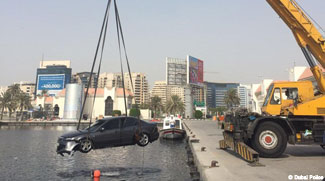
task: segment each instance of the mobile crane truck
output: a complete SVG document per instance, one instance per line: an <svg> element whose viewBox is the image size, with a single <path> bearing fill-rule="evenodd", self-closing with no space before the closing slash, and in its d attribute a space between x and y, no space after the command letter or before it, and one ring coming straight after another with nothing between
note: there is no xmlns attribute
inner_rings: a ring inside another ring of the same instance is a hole
<svg viewBox="0 0 325 181"><path fill-rule="evenodd" d="M262 108L262 114L249 112L244 109L233 111L227 114L225 119L223 136L225 138L219 142L220 148L224 149L231 148L247 161L255 163L258 163L259 156L264 157L279 157L285 151L287 144L317 144L325 149L325 80L320 67L325 68L325 39L295 0L266 0L291 30L308 63L311 71L317 83L318 87L314 89L313 85L311 81L286 82L274 82L269 87ZM319 65L315 62L314 58L318 61Z"/></svg>

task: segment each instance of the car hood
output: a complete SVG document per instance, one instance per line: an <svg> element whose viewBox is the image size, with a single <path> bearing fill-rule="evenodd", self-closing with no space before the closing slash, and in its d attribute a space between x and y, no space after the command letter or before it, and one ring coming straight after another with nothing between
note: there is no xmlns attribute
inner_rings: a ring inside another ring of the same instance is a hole
<svg viewBox="0 0 325 181"><path fill-rule="evenodd" d="M64 134L60 137L69 138L70 138L82 135L88 133L88 130L75 130L77 131L72 131Z"/></svg>

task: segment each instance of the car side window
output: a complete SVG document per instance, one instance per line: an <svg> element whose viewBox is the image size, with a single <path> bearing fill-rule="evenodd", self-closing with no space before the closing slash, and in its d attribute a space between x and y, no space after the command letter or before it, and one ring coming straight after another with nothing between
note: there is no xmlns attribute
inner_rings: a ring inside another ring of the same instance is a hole
<svg viewBox="0 0 325 181"><path fill-rule="evenodd" d="M123 128L124 127L128 127L135 126L138 120L137 120L134 118L126 118L124 122Z"/></svg>
<svg viewBox="0 0 325 181"><path fill-rule="evenodd" d="M106 130L119 129L119 124L120 120L118 119L113 119L108 122L103 126L104 130Z"/></svg>

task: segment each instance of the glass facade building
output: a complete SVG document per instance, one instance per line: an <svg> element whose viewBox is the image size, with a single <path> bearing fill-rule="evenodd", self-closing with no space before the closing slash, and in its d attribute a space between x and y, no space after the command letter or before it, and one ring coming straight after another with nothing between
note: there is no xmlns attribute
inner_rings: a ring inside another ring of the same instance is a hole
<svg viewBox="0 0 325 181"><path fill-rule="evenodd" d="M208 82L204 82L204 83L206 86L207 91L206 92L206 99L207 107L212 108L221 107L225 107L228 105L226 105L224 100L225 96L225 93L230 89L237 89L239 85L239 83L218 83Z"/></svg>

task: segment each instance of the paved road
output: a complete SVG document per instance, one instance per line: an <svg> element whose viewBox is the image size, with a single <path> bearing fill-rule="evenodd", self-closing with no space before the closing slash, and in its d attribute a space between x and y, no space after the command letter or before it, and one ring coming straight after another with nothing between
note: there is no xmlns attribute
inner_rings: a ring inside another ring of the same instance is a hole
<svg viewBox="0 0 325 181"><path fill-rule="evenodd" d="M304 175L314 175L325 176L325 151L321 147L316 145L312 146L296 146L288 145L288 146L284 154L281 158L260 158L260 162L266 166L264 167L252 167L240 158L233 155L229 152L219 149L218 141L223 139L222 130L218 128L215 121L187 121L185 122L191 130L193 135L201 141L198 143L192 143L193 148L201 171L201 175L208 180L215 180L217 179L226 180L288 180L289 175L297 176ZM220 163L218 168L209 168L211 160L216 160ZM202 146L206 147L206 151L202 153L201 148Z"/></svg>

